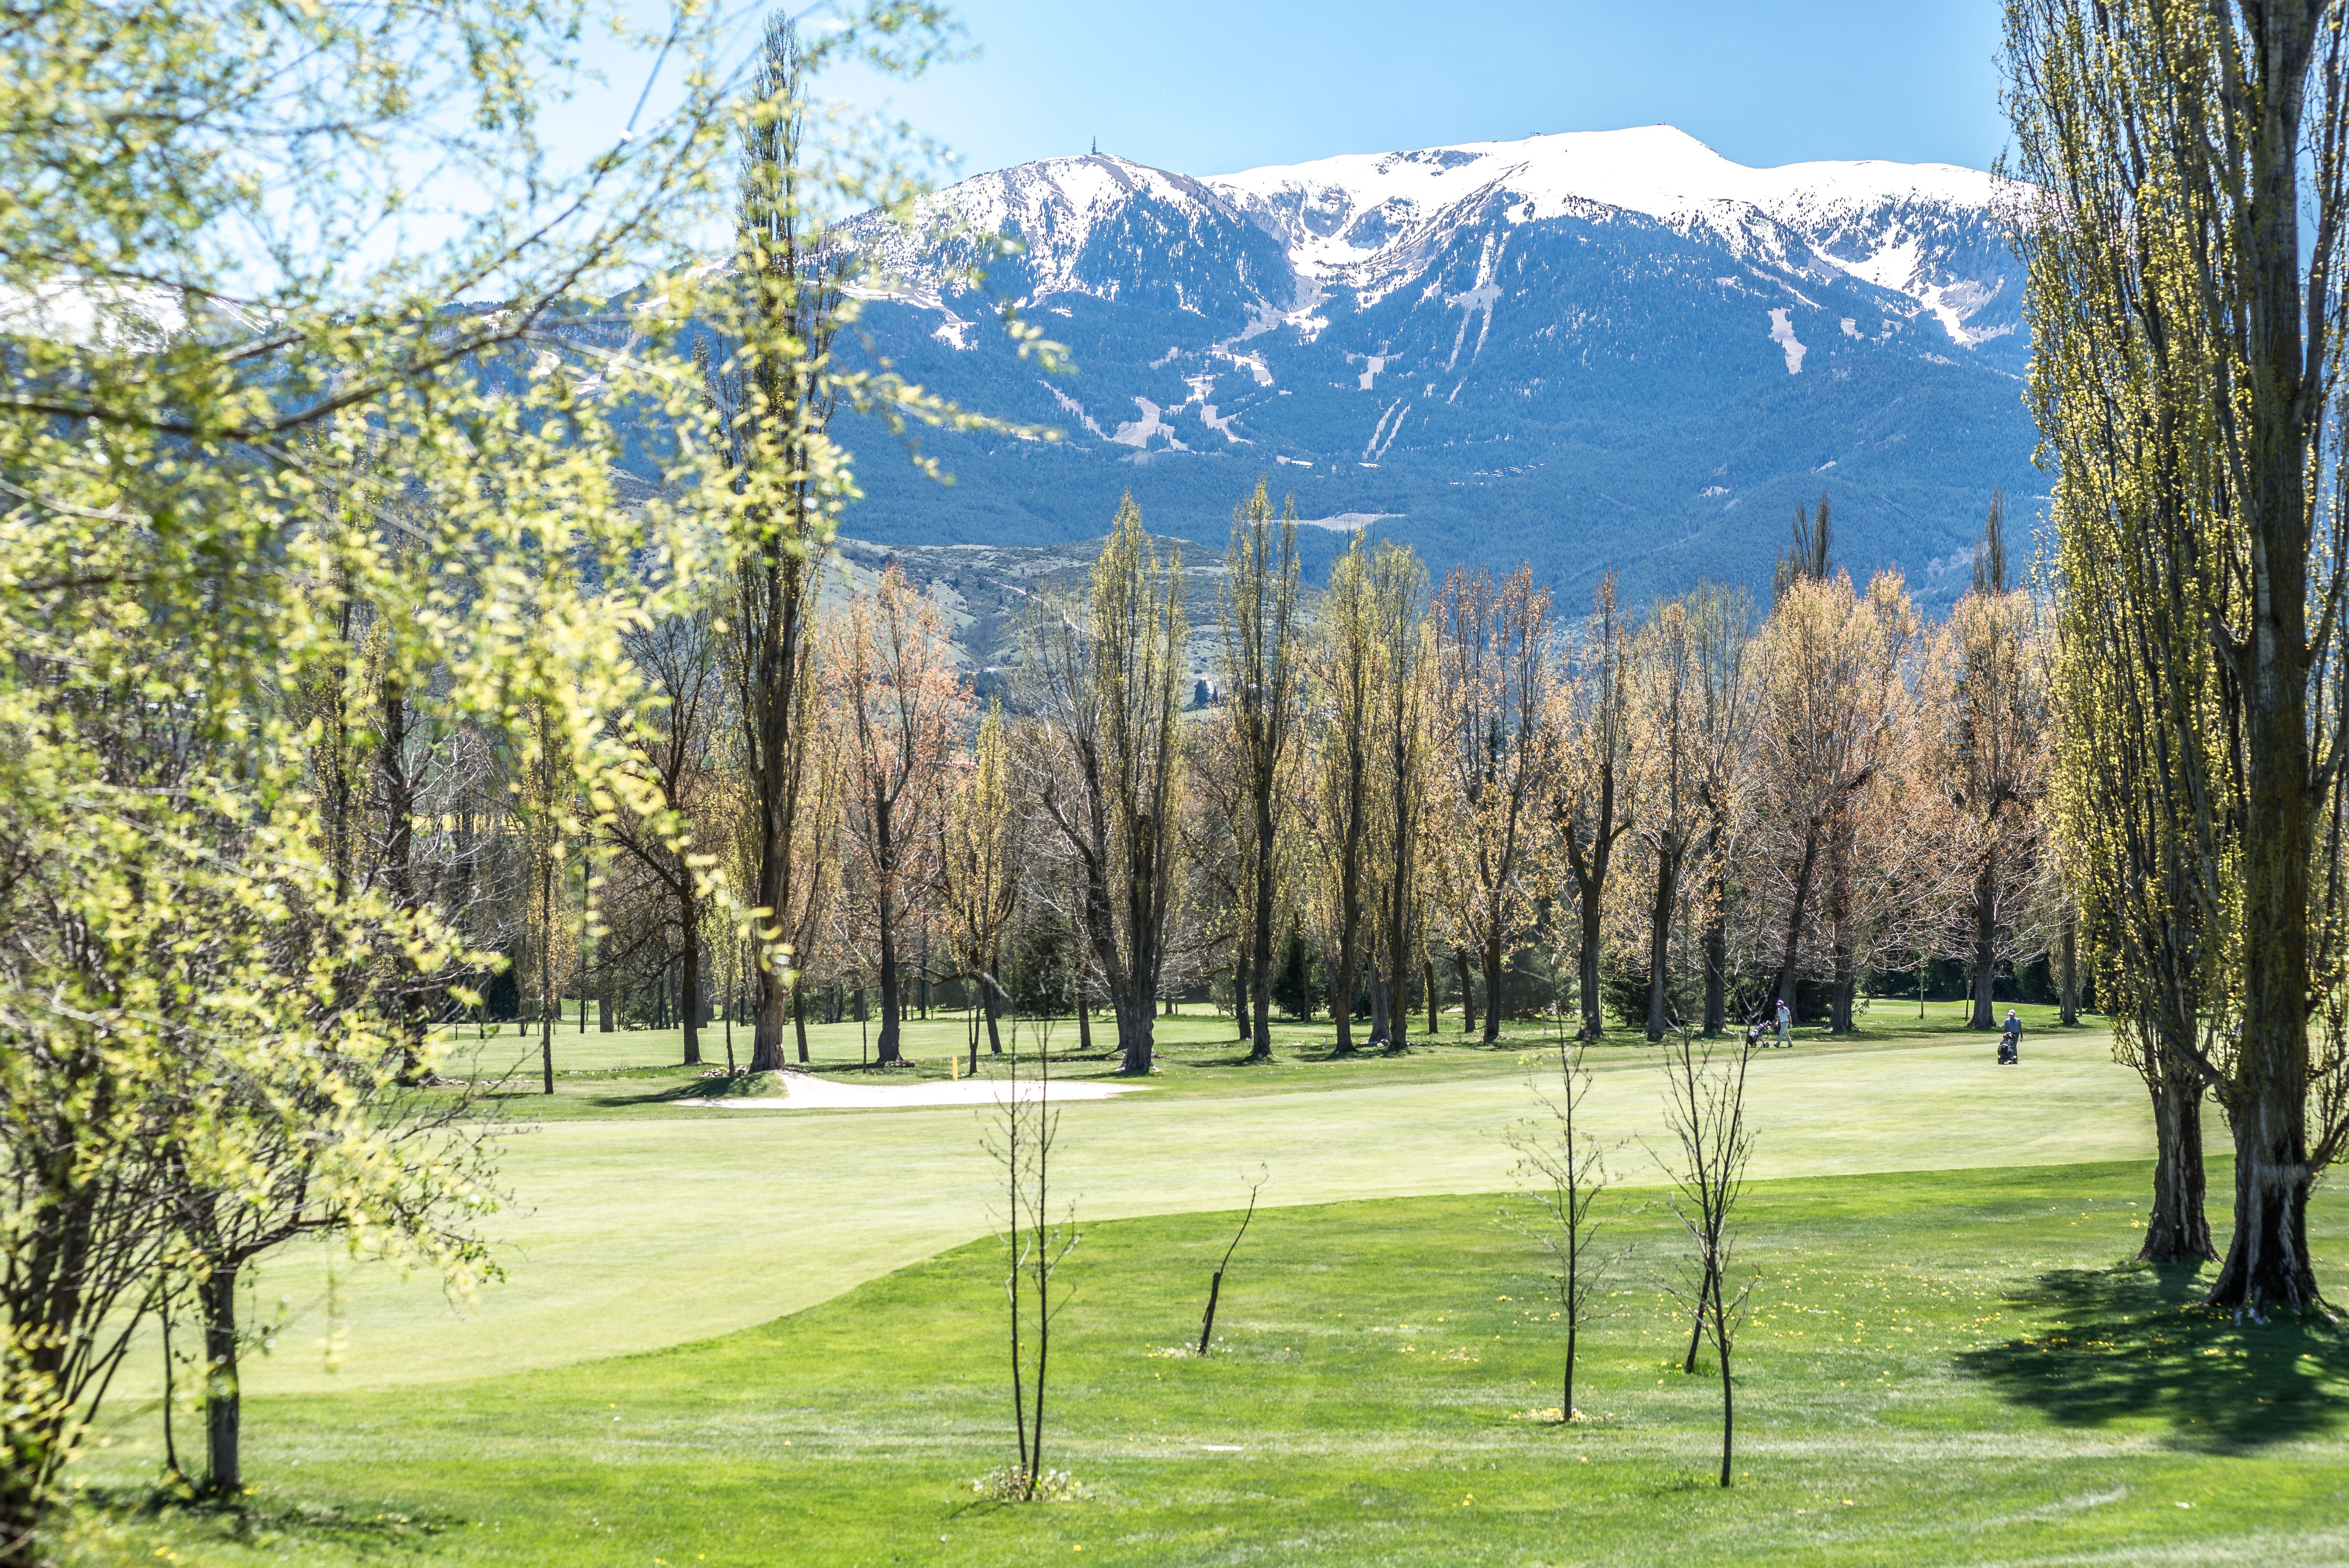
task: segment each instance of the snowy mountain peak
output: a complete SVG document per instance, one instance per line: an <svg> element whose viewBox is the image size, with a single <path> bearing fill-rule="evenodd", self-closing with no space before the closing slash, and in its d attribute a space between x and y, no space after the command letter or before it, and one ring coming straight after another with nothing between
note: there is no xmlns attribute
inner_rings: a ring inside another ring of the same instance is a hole
<svg viewBox="0 0 2349 1568"><path fill-rule="evenodd" d="M1445 240L1479 226L1643 219L1682 236L1718 241L1737 261L1798 282L1842 276L1905 296L1958 347L1970 348L2017 331L2022 318L2000 230L2002 181L1984 171L1947 165L1857 160L1747 168L1671 125L1327 158L1197 179L1103 154L1055 158L979 175L924 200L915 229L868 234L873 252L910 297L934 297L956 272L988 262L999 235L1019 242L1016 293L1031 302L1070 292L1118 299L1143 288L1189 310L1210 283L1198 265L1216 255L1259 305L1287 313L1341 286L1378 298L1417 279Z"/></svg>
<svg viewBox="0 0 2349 1568"><path fill-rule="evenodd" d="M1743 257L1760 253L1769 263L1799 273L1819 261L1960 317L1964 307L1942 297L1965 280L1936 265L1932 219L1982 220L1998 201L2000 181L1986 172L1944 164L1905 164L1883 160L1814 161L1758 170L1736 163L1677 128L1661 125L1608 131L1563 133L1382 154L1345 155L1299 164L1253 169L1202 181L1286 241L1294 267L1315 278L1336 278L1358 268L1375 275L1389 247L1464 203L1498 200L1512 224L1589 213L1594 207L1640 213L1680 232L1708 230ZM1964 344L1962 321L1951 333Z"/></svg>

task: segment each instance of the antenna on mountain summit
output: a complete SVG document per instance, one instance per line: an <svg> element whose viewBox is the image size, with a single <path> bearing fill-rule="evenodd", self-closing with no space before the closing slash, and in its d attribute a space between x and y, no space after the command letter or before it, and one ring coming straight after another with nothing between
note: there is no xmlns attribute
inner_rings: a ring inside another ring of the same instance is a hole
<svg viewBox="0 0 2349 1568"><path fill-rule="evenodd" d="M1092 139L1092 154L1098 157L1099 151L1098 139L1097 136Z"/></svg>

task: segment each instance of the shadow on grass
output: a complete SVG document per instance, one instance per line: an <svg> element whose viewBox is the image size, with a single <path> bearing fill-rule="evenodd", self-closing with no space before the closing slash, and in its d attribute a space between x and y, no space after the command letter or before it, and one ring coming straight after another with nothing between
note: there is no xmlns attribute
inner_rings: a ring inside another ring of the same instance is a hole
<svg viewBox="0 0 2349 1568"><path fill-rule="evenodd" d="M100 1517L171 1523L188 1537L279 1550L329 1544L369 1557L438 1550L439 1539L465 1527L465 1520L429 1510L368 1509L354 1506L314 1504L295 1500L252 1496L227 1502L190 1497L174 1489L121 1490L93 1488L85 1497Z"/></svg>
<svg viewBox="0 0 2349 1568"><path fill-rule="evenodd" d="M2106 1270L2064 1269L2043 1274L2008 1300L2047 1325L2043 1332L1959 1355L1958 1368L2066 1426L2096 1426L2121 1419L2151 1418L2168 1423L2173 1441L2214 1451L2251 1449L2329 1431L2349 1417L2349 1332L2318 1316L2237 1325L2230 1315L2199 1306L2205 1285L2193 1268L2130 1264Z"/></svg>

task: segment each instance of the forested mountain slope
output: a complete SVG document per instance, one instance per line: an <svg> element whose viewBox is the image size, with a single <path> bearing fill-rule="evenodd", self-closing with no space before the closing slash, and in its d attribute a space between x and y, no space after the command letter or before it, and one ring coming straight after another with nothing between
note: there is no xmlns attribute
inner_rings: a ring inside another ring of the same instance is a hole
<svg viewBox="0 0 2349 1568"><path fill-rule="evenodd" d="M1196 180L1103 154L1046 160L975 178L926 197L911 229L867 216L851 230L874 263L854 354L878 355L966 406L1059 429L1059 442L932 434L924 443L954 477L944 488L918 476L879 430L845 418L865 492L849 530L881 543L1042 545L1100 535L1123 490L1133 490L1153 531L1221 544L1231 506L1262 472L1305 516L1343 527L1368 518L1443 562L1531 561L1574 599L1609 564L1635 595L1710 575L1765 579L1794 503L1832 492L1842 559L1857 568L1900 563L1929 604L1953 598L1992 486L2034 513L2033 429L2022 402L2021 269L2003 239L2001 187L1992 175L1948 166L1846 161L1748 170L1669 127L1327 160ZM1017 354L994 319L1007 301L1071 350L1072 372L1049 377ZM972 289L960 275L999 233L1024 247Z"/></svg>

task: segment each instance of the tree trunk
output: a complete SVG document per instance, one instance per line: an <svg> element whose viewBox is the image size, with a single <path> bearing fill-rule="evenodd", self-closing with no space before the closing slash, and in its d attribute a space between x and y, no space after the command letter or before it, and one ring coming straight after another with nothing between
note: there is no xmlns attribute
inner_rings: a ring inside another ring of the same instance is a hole
<svg viewBox="0 0 2349 1568"><path fill-rule="evenodd" d="M1432 1041L1438 1037L1440 1023L1440 1000L1432 954L1423 952L1422 981L1427 1013L1427 1033Z"/></svg>
<svg viewBox="0 0 2349 1568"><path fill-rule="evenodd" d="M1651 911L1649 955L1650 981L1645 1037L1651 1043L1661 1041L1670 1025L1668 988L1671 917L1678 895L1677 885L1680 873L1680 852L1676 842L1668 835L1657 856L1657 884Z"/></svg>
<svg viewBox="0 0 2349 1568"><path fill-rule="evenodd" d="M1703 936L1704 989L1703 1033L1709 1037L1718 1037L1725 1032L1726 923L1717 878L1714 897Z"/></svg>
<svg viewBox="0 0 2349 1568"><path fill-rule="evenodd" d="M1454 957L1464 1013L1463 1041L1476 1033L1477 1022L1475 1001L1467 953L1464 948L1455 947Z"/></svg>
<svg viewBox="0 0 2349 1568"><path fill-rule="evenodd" d="M1486 1044L1496 1043L1499 1037L1502 1009L1502 984L1504 955L1501 936L1496 929L1487 939L1484 952L1486 1010L1483 1037Z"/></svg>
<svg viewBox="0 0 2349 1568"><path fill-rule="evenodd" d="M1774 989L1776 1000L1785 1003L1792 1013L1795 1008L1795 992L1801 954L1801 935L1818 848L1819 828L1815 822L1806 828L1804 852L1798 870L1778 975Z"/></svg>
<svg viewBox="0 0 2349 1568"><path fill-rule="evenodd" d="M881 1004L881 1026L875 1055L877 1064L886 1067L901 1061L901 1021L903 1007L896 947L895 912L885 873L876 905L879 954L877 965Z"/></svg>
<svg viewBox="0 0 2349 1568"><path fill-rule="evenodd" d="M999 1023L999 1007L998 988L991 975L981 978L981 1002L985 1017L990 1055L1000 1056L1002 1051Z"/></svg>
<svg viewBox="0 0 2349 1568"><path fill-rule="evenodd" d="M1392 1046L1392 999L1393 985L1390 976L1374 968L1370 975L1368 987L1371 1009L1371 1037L1374 1041Z"/></svg>
<svg viewBox="0 0 2349 1568"><path fill-rule="evenodd" d="M1719 1485L1725 1490L1732 1486L1732 1469L1733 1447L1733 1402L1731 1372L1731 1348L1724 1324L1716 1335L1716 1346L1719 1357L1723 1402L1722 1454Z"/></svg>
<svg viewBox="0 0 2349 1568"><path fill-rule="evenodd" d="M1988 1031L1997 1027L1993 997L1996 926L1995 919L1996 862L1994 851L1985 852L1983 862L1976 876L1971 913L1972 928L1971 954L1974 986L1973 1004L1968 1027Z"/></svg>
<svg viewBox="0 0 2349 1568"><path fill-rule="evenodd" d="M2201 1263L2218 1258L2208 1222L2201 1118L2202 1085L2193 1070L2174 1052L2161 1047L2163 1057L2149 1085L2156 1123L2157 1150L2152 1208L2139 1259L2158 1264Z"/></svg>
<svg viewBox="0 0 2349 1568"><path fill-rule="evenodd" d="M1725 1031L1726 922L1724 878L1719 851L1723 830L1717 822L1707 830L1702 862L1707 869L1707 915L1702 941L1704 974L1703 1035L1715 1038Z"/></svg>
<svg viewBox="0 0 2349 1568"><path fill-rule="evenodd" d="M1603 1030L1599 976L1602 907L1599 893L1604 882L1594 876L1580 900L1580 935L1578 953L1578 1000L1581 1021L1581 1037L1588 1041L1598 1041Z"/></svg>
<svg viewBox="0 0 2349 1568"><path fill-rule="evenodd" d="M782 1041L790 1021L792 991L772 970L762 955L758 965L758 993L754 1014L752 1048L748 1068L750 1072L779 1071L783 1068Z"/></svg>
<svg viewBox="0 0 2349 1568"><path fill-rule="evenodd" d="M1081 985L1077 989L1074 999L1079 1032L1081 1052L1089 1055L1093 1049L1090 1014L1090 998Z"/></svg>
<svg viewBox="0 0 2349 1568"><path fill-rule="evenodd" d="M681 944L679 996L683 1039L683 1066L698 1067L702 1061L699 1031L703 1017L701 964L702 953L698 916L698 904L689 870L685 870L678 892Z"/></svg>
<svg viewBox="0 0 2349 1568"><path fill-rule="evenodd" d="M1847 1034L1854 1031L1853 1004L1857 982L1856 952L1852 931L1850 880L1851 844L1849 818L1838 821L1831 840L1828 894L1828 919L1832 947L1829 1034Z"/></svg>
<svg viewBox="0 0 2349 1568"><path fill-rule="evenodd" d="M1358 957L1353 939L1341 930L1337 965L1330 979L1331 1009L1336 1031L1335 1051L1340 1054L1350 1054L1354 1048L1352 1035L1352 1018L1359 983L1357 969Z"/></svg>
<svg viewBox="0 0 2349 1568"><path fill-rule="evenodd" d="M206 1491L216 1499L234 1499L243 1492L240 1458L241 1398L235 1312L235 1292L239 1270L233 1264L217 1264L198 1288L202 1318L205 1362L205 1422L208 1470Z"/></svg>
<svg viewBox="0 0 2349 1568"><path fill-rule="evenodd" d="M1270 850L1275 839L1271 806L1271 780L1268 776L1258 783L1256 800L1257 846L1253 855L1255 876L1252 918L1250 965L1252 1020L1250 1059L1270 1059L1269 1023L1271 1002L1273 931L1277 889Z"/></svg>
<svg viewBox="0 0 2349 1568"><path fill-rule="evenodd" d="M1244 1042L1251 1040L1250 1000L1251 991L1247 954L1244 947L1236 959L1234 969L1234 997L1237 1038Z"/></svg>
<svg viewBox="0 0 2349 1568"><path fill-rule="evenodd" d="M616 1002L612 982L608 975L599 978L596 1000L597 1007L598 1033L616 1032Z"/></svg>
<svg viewBox="0 0 2349 1568"><path fill-rule="evenodd" d="M2061 924L2059 954L2059 1022L2064 1027L2075 1026L2079 1022L2080 989L2077 958L2077 912L2067 906Z"/></svg>
<svg viewBox="0 0 2349 1568"><path fill-rule="evenodd" d="M803 972L795 972L792 993L792 1005L797 1058L799 1064L807 1065L811 1059L807 1032Z"/></svg>
<svg viewBox="0 0 2349 1568"><path fill-rule="evenodd" d="M1112 998L1121 1051L1120 1073L1140 1076L1152 1071L1155 1014L1154 999L1146 990L1130 986L1122 994Z"/></svg>
<svg viewBox="0 0 2349 1568"><path fill-rule="evenodd" d="M394 907L405 913L415 907L413 867L414 803L410 777L406 772L405 747L409 709L399 681L387 677L382 686L378 769L384 786L385 841L382 877ZM412 979L409 965L396 958L396 978L390 1009L402 1056L400 1082L415 1083L422 1074L425 1022L410 989Z"/></svg>
<svg viewBox="0 0 2349 1568"><path fill-rule="evenodd" d="M1569 1304L1568 1317L1568 1345L1562 1383L1561 1421L1569 1424L1574 1417L1573 1387L1578 1343L1578 1334L1575 1311Z"/></svg>

